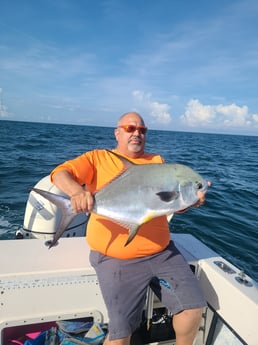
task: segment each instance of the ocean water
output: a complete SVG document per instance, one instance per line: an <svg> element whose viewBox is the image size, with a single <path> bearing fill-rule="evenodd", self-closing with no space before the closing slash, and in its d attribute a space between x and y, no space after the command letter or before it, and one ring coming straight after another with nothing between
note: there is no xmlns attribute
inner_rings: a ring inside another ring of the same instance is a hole
<svg viewBox="0 0 258 345"><path fill-rule="evenodd" d="M171 231L175 233L191 233L221 255L253 278L258 282L258 136L248 136L205 134L151 130L147 134L146 151L160 153L168 163L182 163L192 167L213 183L208 192L206 204L200 208L193 209L183 214L176 214L170 224ZM15 238L15 231L22 227L24 212L29 191L41 178L47 175L58 164L93 148L104 148L111 149L115 146L115 142L112 128L85 126L0 121L0 240Z"/></svg>

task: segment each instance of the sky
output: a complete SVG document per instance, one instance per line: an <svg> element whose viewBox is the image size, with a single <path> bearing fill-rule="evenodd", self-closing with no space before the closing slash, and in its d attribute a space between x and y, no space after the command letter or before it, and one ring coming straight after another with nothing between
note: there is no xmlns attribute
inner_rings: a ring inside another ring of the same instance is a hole
<svg viewBox="0 0 258 345"><path fill-rule="evenodd" d="M11 120L115 127L119 116L129 111L136 111L142 115L147 126L151 129L215 133L258 135L258 0L252 0L102 0L1 0L0 11L0 120Z"/></svg>

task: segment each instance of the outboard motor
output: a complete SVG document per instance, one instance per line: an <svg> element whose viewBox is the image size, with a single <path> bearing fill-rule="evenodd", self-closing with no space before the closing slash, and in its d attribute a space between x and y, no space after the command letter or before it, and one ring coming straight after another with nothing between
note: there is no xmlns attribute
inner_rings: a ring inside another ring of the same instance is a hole
<svg viewBox="0 0 258 345"><path fill-rule="evenodd" d="M52 203L34 191L31 191L28 198L25 211L23 227L16 232L16 238L18 239L29 238L27 239L36 238L42 238L48 240L52 240L55 233L61 220L62 214L60 209L59 209ZM76 237L85 236L88 217L86 214L82 213L75 217L63 234L63 237ZM34 187L37 188L48 191L52 193L65 196L65 194L59 190L56 186L51 183L49 175L40 180Z"/></svg>

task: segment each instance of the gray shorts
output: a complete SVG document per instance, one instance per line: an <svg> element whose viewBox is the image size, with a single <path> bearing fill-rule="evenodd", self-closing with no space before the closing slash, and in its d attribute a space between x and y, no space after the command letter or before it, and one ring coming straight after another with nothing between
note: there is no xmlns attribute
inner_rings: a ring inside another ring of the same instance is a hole
<svg viewBox="0 0 258 345"><path fill-rule="evenodd" d="M96 251L91 251L90 256L90 262L96 271L104 300L107 307L109 319L109 339L112 340L123 338L129 336L136 330L140 323L142 318L142 311L145 305L147 288L149 284L165 306L173 315L187 309L201 308L207 306L201 290L196 279L189 266L172 241L171 241L167 248L160 253L145 257L126 260L117 259L105 256Z"/></svg>

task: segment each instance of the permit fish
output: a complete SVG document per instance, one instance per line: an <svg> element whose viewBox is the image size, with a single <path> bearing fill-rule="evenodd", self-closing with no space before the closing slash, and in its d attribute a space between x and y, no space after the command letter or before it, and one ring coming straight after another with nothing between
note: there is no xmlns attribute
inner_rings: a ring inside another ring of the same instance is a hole
<svg viewBox="0 0 258 345"><path fill-rule="evenodd" d="M185 209L195 204L198 200L198 191L206 192L208 188L208 182L199 174L185 165L179 164L142 164L138 165L131 162L125 158L114 152L109 151L121 159L124 165L124 170L106 185L94 194L94 204L92 212L111 219L115 222L128 229L129 235L125 247L132 241L141 225L148 222L152 219L164 215L168 216L176 212ZM69 198L36 188L31 189L47 199L61 209L62 213L62 218L53 239L49 244L49 248L55 245L67 227L78 213L74 212Z"/></svg>

